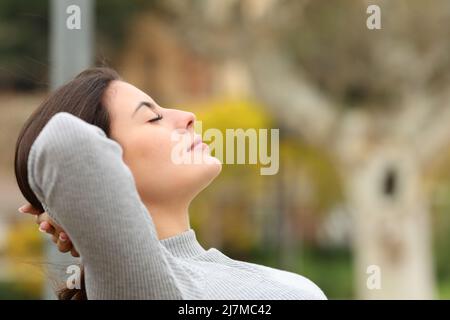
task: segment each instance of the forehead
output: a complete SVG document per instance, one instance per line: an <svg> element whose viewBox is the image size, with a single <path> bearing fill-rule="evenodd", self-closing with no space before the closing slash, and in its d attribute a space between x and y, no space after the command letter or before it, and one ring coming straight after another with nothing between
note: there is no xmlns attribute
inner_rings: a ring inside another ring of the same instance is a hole
<svg viewBox="0 0 450 320"><path fill-rule="evenodd" d="M148 101L154 103L153 99L144 92L132 85L126 82L115 80L110 83L107 89L104 96L105 104L108 108L112 116L116 115L121 117L126 115L131 116L134 110L141 101Z"/></svg>

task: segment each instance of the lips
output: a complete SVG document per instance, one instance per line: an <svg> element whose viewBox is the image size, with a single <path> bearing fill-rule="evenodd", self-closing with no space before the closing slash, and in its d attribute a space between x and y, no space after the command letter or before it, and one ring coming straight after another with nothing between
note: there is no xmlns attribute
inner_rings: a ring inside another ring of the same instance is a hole
<svg viewBox="0 0 450 320"><path fill-rule="evenodd" d="M203 143L202 139L200 135L195 135L194 139L192 143L188 149L187 151L190 152L198 145Z"/></svg>

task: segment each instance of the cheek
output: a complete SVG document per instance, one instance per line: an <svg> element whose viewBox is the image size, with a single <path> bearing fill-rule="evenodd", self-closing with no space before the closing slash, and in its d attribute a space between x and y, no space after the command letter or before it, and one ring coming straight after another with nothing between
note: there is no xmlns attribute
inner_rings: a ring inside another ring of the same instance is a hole
<svg viewBox="0 0 450 320"><path fill-rule="evenodd" d="M154 137L146 138L139 137L128 141L124 155L125 161L131 166L141 171L140 174L144 173L143 170L147 171L155 171L151 169L157 169L163 167L170 159L170 146L159 138Z"/></svg>
<svg viewBox="0 0 450 320"><path fill-rule="evenodd" d="M140 134L133 137L128 137L126 142L124 142L124 160L132 172L136 182L138 189L154 192L156 188L163 188L168 176L173 172L173 165L171 161L171 141L163 134L154 131L150 133Z"/></svg>

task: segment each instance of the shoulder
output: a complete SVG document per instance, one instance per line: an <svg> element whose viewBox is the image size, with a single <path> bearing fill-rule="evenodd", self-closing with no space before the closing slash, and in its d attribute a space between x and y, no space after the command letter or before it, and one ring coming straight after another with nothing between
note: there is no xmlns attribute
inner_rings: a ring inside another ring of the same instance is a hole
<svg viewBox="0 0 450 320"><path fill-rule="evenodd" d="M294 287L307 293L310 297L310 299L321 300L327 299L327 298L323 291L312 281L304 276L291 272L283 270L272 268L264 266L260 266L268 271L272 279L280 283Z"/></svg>
<svg viewBox="0 0 450 320"><path fill-rule="evenodd" d="M312 281L306 277L296 273L253 263L244 262L240 261L241 263L246 265L247 268L252 268L260 273L267 280L271 281L280 285L292 288L297 290L305 295L312 300L326 300L327 298L323 291Z"/></svg>

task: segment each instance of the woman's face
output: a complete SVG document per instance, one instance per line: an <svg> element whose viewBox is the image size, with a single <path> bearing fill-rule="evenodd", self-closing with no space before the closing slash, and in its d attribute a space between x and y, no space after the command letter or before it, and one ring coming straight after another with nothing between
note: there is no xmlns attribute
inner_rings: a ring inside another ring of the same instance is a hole
<svg viewBox="0 0 450 320"><path fill-rule="evenodd" d="M190 201L216 177L221 172L221 164L219 160L211 156L207 145L200 143L200 136L194 133L193 126L196 118L193 113L174 109L162 108L148 95L132 85L122 81L113 81L106 91L104 99L111 117L111 138L118 142L123 150L123 159L132 172L140 195L144 202L162 205L176 201Z"/></svg>

